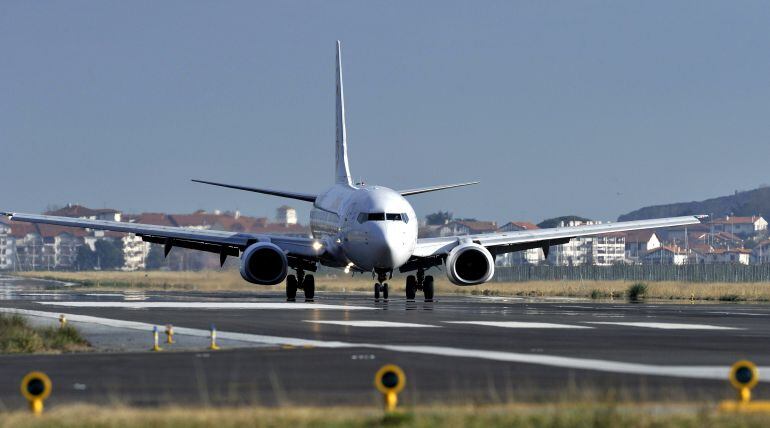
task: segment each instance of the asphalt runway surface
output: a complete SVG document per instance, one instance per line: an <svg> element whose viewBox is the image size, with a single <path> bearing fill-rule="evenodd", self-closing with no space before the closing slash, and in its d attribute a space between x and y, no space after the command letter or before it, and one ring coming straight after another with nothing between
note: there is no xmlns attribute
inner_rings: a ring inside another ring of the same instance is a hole
<svg viewBox="0 0 770 428"><path fill-rule="evenodd" d="M729 365L740 359L750 359L770 374L770 305L634 303L577 299L548 299L440 296L432 303L405 301L400 295L385 302L364 294L317 293L315 303L286 303L282 294L269 292L239 293L170 292L96 292L73 289L51 282L0 278L0 311L20 313L36 323L55 325L61 313L93 343L95 352L58 355L0 355L0 409L24 407L17 382L31 369L48 373L55 385L48 405L77 402L146 405L178 404L189 405L249 404L262 405L367 405L382 402L373 385L373 374L385 363L396 363L406 371L407 383L399 402L409 404L615 399L658 401L718 400L736 397L727 380ZM153 325L162 329L167 324L174 324L176 344L163 346L163 352L150 352ZM210 325L215 324L221 350L208 351ZM762 381L754 391L755 398L770 398L768 384Z"/></svg>

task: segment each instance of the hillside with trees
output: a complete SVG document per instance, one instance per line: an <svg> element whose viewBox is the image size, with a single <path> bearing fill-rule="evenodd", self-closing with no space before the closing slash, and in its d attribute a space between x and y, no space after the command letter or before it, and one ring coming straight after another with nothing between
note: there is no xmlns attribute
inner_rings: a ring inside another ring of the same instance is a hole
<svg viewBox="0 0 770 428"><path fill-rule="evenodd" d="M733 195L714 198L701 201L675 203L644 207L626 214L619 216L618 221L638 220L689 215L712 215L719 217L728 215L739 216L746 216L759 215L770 219L770 187L764 186L757 189L740 192L736 191Z"/></svg>

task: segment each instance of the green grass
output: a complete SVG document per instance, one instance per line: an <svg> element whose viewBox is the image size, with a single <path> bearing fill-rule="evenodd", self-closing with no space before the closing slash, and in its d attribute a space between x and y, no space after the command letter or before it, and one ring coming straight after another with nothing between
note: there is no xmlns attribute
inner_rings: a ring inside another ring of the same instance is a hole
<svg viewBox="0 0 770 428"><path fill-rule="evenodd" d="M729 414L716 412L714 405L684 405L668 404L650 405L585 403L539 405L517 404L493 406L433 406L403 409L397 413L384 416L382 410L374 407L332 407L314 408L297 406L273 408L246 407L204 408L187 408L181 407L161 408L102 407L81 405L56 407L36 418L23 411L0 413L0 427L106 427L204 427L215 426L222 428L245 426L256 427L460 427L521 427L526 428L597 427L663 428L674 427L767 427L767 414Z"/></svg>
<svg viewBox="0 0 770 428"><path fill-rule="evenodd" d="M74 327L68 325L64 327L47 327L43 328L33 327L20 315L10 315L0 314L0 353L27 353L50 352L70 352L86 350L89 346L88 342L84 339Z"/></svg>
<svg viewBox="0 0 770 428"><path fill-rule="evenodd" d="M642 298L646 295L647 291L647 285L643 283L635 283L628 287L626 292L628 299L632 301L636 301Z"/></svg>

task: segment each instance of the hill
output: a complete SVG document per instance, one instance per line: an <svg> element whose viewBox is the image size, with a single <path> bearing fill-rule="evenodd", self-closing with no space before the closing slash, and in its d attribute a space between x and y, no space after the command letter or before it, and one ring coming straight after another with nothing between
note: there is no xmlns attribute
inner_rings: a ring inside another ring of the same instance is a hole
<svg viewBox="0 0 770 428"><path fill-rule="evenodd" d="M770 187L762 187L749 191L737 192L733 195L720 197L697 202L685 202L668 204L645 207L620 216L617 221L625 221L700 214L719 216L731 215L740 216L762 215L765 219L770 218Z"/></svg>

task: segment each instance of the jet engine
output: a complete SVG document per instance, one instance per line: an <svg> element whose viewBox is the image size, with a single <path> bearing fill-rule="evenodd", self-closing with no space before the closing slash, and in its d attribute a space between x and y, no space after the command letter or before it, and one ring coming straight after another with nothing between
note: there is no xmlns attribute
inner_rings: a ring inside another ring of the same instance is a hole
<svg viewBox="0 0 770 428"><path fill-rule="evenodd" d="M286 278L288 271L288 262L287 257L283 250L273 243L263 242L253 244L246 248L241 257L241 261L240 272L243 279L249 282L262 285L274 285L280 283Z"/></svg>
<svg viewBox="0 0 770 428"><path fill-rule="evenodd" d="M494 276L494 259L490 252L484 247L478 244L472 243L466 243L455 247L449 254L446 260L447 276L452 283L462 286L475 285L487 282Z"/></svg>

